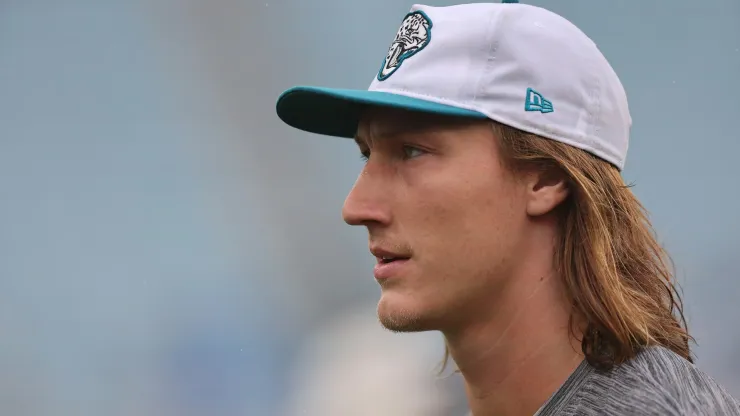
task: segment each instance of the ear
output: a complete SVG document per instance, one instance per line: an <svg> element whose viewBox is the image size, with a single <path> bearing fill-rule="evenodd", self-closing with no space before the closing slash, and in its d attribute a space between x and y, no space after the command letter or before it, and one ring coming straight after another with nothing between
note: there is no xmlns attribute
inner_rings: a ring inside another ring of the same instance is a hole
<svg viewBox="0 0 740 416"><path fill-rule="evenodd" d="M527 214L531 216L542 216L552 211L566 199L570 192L567 176L559 168L548 168L548 169L532 172L527 183Z"/></svg>

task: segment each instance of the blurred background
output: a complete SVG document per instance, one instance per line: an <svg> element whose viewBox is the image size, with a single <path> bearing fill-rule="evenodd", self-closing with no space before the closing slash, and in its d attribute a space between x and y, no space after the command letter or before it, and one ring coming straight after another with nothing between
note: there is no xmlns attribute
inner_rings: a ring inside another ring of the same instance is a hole
<svg viewBox="0 0 740 416"><path fill-rule="evenodd" d="M439 334L394 335L381 330L374 313L379 290L373 280L364 231L343 225L339 209L362 164L352 141L317 137L290 129L277 119L273 107L280 92L299 83L366 89L411 3L397 0L177 0L82 1L0 0L0 401L0 414L9 416L298 415L463 415L466 408L459 378L435 376L444 346ZM737 160L740 148L737 126L740 91L740 3L736 0L654 0L649 2L565 1L529 1L564 15L595 40L620 75L629 95L634 127L625 176L653 216L654 224L677 264L700 366L740 397L740 264L740 193ZM451 1L427 0L427 5L451 5Z"/></svg>

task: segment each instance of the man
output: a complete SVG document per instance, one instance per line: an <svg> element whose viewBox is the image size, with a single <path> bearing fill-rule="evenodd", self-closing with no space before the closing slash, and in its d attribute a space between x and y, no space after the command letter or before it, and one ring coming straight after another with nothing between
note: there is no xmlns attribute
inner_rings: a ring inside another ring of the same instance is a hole
<svg viewBox="0 0 740 416"><path fill-rule="evenodd" d="M277 102L277 113L285 123L308 132L355 138L366 163L343 208L345 222L368 228L370 252L377 258L374 274L382 290L377 312L384 327L400 332L439 330L444 336L449 354L463 376L472 415L740 415L740 405L723 388L692 364L688 333L666 254L657 242L643 208L622 179L631 122L625 91L609 63L590 39L566 19L543 9L508 1L504 4L470 4L447 7L414 6L403 22L368 92L299 87L286 91Z"/></svg>

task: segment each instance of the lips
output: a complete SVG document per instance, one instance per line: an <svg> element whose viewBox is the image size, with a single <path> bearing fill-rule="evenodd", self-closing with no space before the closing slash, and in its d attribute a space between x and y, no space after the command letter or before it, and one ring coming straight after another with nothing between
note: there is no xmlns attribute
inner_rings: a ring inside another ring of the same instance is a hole
<svg viewBox="0 0 740 416"><path fill-rule="evenodd" d="M389 263L400 260L406 260L410 258L410 255L406 253L398 251L393 251L379 247L375 246L371 246L370 251L376 258L379 263Z"/></svg>
<svg viewBox="0 0 740 416"><path fill-rule="evenodd" d="M410 261L411 256L405 253L395 252L377 247L372 247L370 251L376 257L377 263L374 268L374 275L377 280L383 280L394 277L400 276L403 272L402 268Z"/></svg>
<svg viewBox="0 0 740 416"><path fill-rule="evenodd" d="M395 261L409 259L406 257L407 258L399 257L381 257L383 258L378 258L378 263L385 264L391 263Z"/></svg>

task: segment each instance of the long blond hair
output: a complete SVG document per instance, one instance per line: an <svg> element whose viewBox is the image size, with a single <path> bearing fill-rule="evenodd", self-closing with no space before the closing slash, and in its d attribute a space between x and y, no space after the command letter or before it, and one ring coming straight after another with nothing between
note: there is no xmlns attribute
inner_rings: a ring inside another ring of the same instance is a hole
<svg viewBox="0 0 740 416"><path fill-rule="evenodd" d="M499 140L503 162L511 169L529 168L560 169L568 178L571 193L561 207L559 239L555 254L555 263L573 310L571 317L571 330L574 334L574 317L586 323L581 342L582 350L587 361L596 368L609 369L635 356L642 347L660 345L693 362L689 342L693 340L688 333L681 297L672 270L670 257L658 242L645 209L625 183L618 169L609 163L584 151L557 141L546 139L494 122L494 132ZM444 371L449 359L447 350L442 365Z"/></svg>

